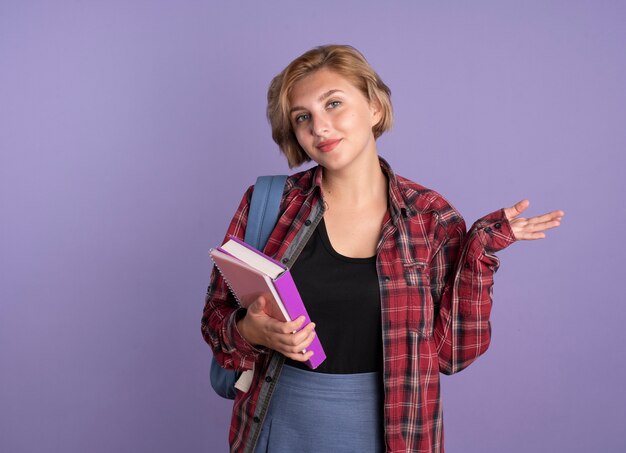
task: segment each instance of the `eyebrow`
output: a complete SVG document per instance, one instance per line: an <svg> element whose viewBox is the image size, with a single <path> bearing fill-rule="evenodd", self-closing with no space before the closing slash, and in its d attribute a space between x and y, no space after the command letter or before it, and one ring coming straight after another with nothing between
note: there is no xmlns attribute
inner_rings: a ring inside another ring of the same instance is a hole
<svg viewBox="0 0 626 453"><path fill-rule="evenodd" d="M318 96L317 102L321 102L336 93L339 92L343 93L343 91L338 89L333 89L323 93L319 98ZM297 106L293 106L289 111L289 115L295 111L300 110L307 110L303 107Z"/></svg>

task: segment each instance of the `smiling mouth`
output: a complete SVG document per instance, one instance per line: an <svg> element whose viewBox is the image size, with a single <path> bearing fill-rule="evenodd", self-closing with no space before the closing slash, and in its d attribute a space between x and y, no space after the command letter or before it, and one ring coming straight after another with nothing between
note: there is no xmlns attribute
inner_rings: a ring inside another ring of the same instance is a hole
<svg viewBox="0 0 626 453"><path fill-rule="evenodd" d="M316 148L323 152L329 152L331 151L340 143L341 139L337 139L333 140L327 140L320 143L316 146Z"/></svg>

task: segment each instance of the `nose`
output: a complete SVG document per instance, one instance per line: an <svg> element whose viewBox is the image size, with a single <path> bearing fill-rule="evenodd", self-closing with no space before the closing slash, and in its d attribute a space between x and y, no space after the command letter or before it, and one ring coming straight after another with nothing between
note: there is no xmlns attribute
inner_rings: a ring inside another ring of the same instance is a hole
<svg viewBox="0 0 626 453"><path fill-rule="evenodd" d="M311 131L314 135L319 136L327 136L330 129L330 122L328 116L324 113L318 113L320 114L313 115L311 119Z"/></svg>

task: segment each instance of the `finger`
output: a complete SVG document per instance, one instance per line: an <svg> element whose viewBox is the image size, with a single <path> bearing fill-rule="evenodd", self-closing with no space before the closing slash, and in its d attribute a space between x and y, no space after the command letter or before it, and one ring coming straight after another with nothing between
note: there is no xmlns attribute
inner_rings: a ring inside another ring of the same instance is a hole
<svg viewBox="0 0 626 453"><path fill-rule="evenodd" d="M527 224L525 227L521 228L522 231L530 233L539 232L545 231L560 226L560 221L556 220L546 222L531 224Z"/></svg>
<svg viewBox="0 0 626 453"><path fill-rule="evenodd" d="M511 207L504 209L504 213L508 220L512 220L518 216L527 209L530 203L528 199L525 199L520 201Z"/></svg>
<svg viewBox="0 0 626 453"><path fill-rule="evenodd" d="M542 232L536 232L532 233L526 232L521 232L517 234L516 235L516 239L519 240L533 240L544 239L546 235Z"/></svg>
<svg viewBox="0 0 626 453"><path fill-rule="evenodd" d="M291 335L294 344L301 344L307 340L314 333L315 325L314 323L310 323L299 331Z"/></svg>
<svg viewBox="0 0 626 453"><path fill-rule="evenodd" d="M292 333L298 331L303 325L305 321L305 317L303 316L299 316L299 317L292 321L284 323L285 330L286 332L284 333Z"/></svg>
<svg viewBox="0 0 626 453"><path fill-rule="evenodd" d="M535 226L522 229L513 229L513 234L516 240L533 240L546 238L544 232L550 229L559 226L557 225L549 225L545 227L537 227Z"/></svg>
<svg viewBox="0 0 626 453"><path fill-rule="evenodd" d="M295 349L298 350L302 349L302 344L307 341L307 340L314 331L315 324L311 323L296 333L288 332L290 333L281 333L276 336L276 342L282 347L288 348L295 347L300 347Z"/></svg>
<svg viewBox="0 0 626 453"><path fill-rule="evenodd" d="M541 229L548 229L559 225L561 221L553 219L541 222L532 222L528 219L522 219L518 218L510 222L511 226L514 231L537 231Z"/></svg>
<svg viewBox="0 0 626 453"><path fill-rule="evenodd" d="M554 211L541 215L532 217L528 219L529 224L530 223L538 223L550 221L555 220L560 220L564 215L564 211L560 211L556 210L558 211Z"/></svg>
<svg viewBox="0 0 626 453"><path fill-rule="evenodd" d="M311 332L310 334L301 341L291 345L282 345L278 348L284 353L299 353L306 352L308 347L309 347L315 337L315 332Z"/></svg>
<svg viewBox="0 0 626 453"><path fill-rule="evenodd" d="M302 346L302 350L304 353L307 352L308 349L312 343L316 336L316 332L314 331L312 331L302 344L299 346Z"/></svg>
<svg viewBox="0 0 626 453"><path fill-rule="evenodd" d="M279 321L272 318L273 322L268 322L268 330L273 333L286 335L290 337L297 331L301 328L305 320L304 316L300 316L295 320L288 322Z"/></svg>
<svg viewBox="0 0 626 453"><path fill-rule="evenodd" d="M290 353L282 354L289 358L295 361L304 362L305 362L310 359L313 355L313 351L307 351L306 353L298 352L294 353Z"/></svg>

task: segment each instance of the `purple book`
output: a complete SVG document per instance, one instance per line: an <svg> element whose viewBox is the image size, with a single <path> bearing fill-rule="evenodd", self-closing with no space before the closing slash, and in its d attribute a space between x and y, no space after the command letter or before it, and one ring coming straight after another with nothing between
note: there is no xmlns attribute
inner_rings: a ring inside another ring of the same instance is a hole
<svg viewBox="0 0 626 453"><path fill-rule="evenodd" d="M210 255L235 297L243 307L247 307L255 301L262 294L268 302L268 315L282 321L291 321L301 316L305 317L304 327L311 321L288 268L235 237L232 237L221 246L210 250ZM315 369L325 360L326 356L318 337L316 335L308 350L313 350L313 355L306 363L310 368Z"/></svg>

